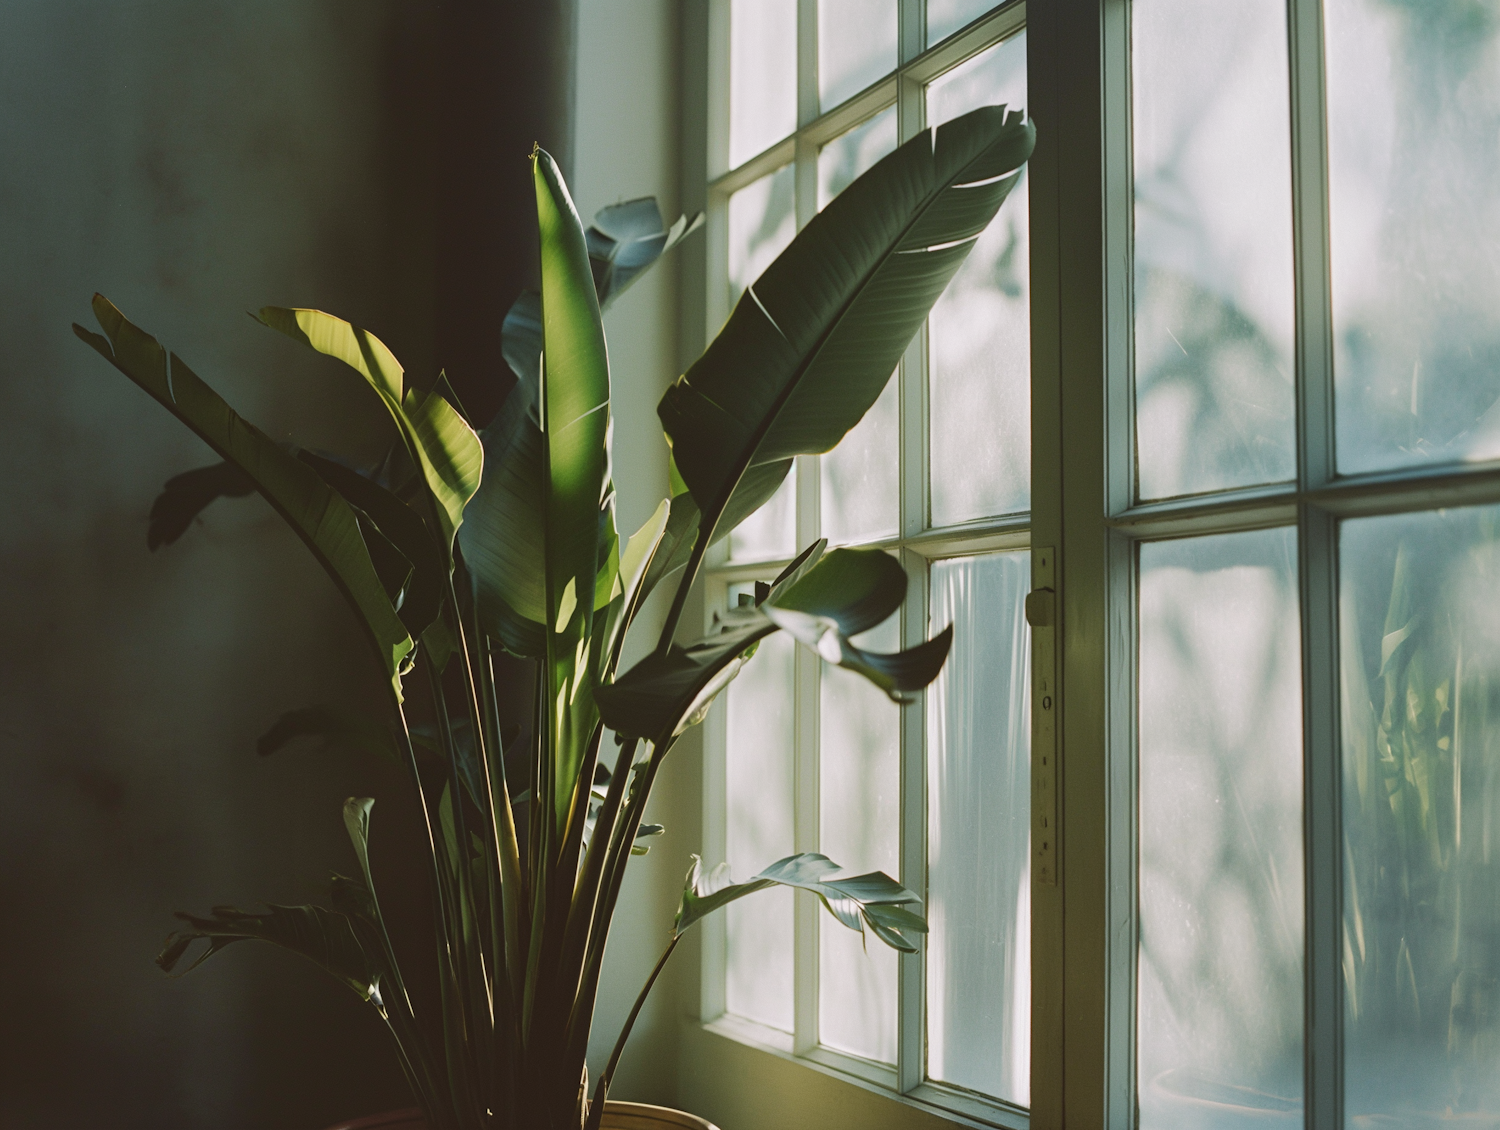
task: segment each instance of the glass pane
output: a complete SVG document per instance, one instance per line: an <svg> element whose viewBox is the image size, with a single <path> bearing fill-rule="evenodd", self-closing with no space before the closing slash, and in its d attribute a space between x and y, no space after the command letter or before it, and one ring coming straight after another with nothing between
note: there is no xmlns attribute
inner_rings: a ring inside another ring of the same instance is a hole
<svg viewBox="0 0 1500 1130"><path fill-rule="evenodd" d="M766 503L737 526L728 537L730 559L738 561L753 561L789 559L795 555L796 488L797 476L795 462L782 485Z"/></svg>
<svg viewBox="0 0 1500 1130"><path fill-rule="evenodd" d="M898 138L896 108L892 106L831 141L820 150L818 162L818 208L822 208L855 179L896 147Z"/></svg>
<svg viewBox="0 0 1500 1130"><path fill-rule="evenodd" d="M900 876L900 709L862 676L822 663L820 726L820 850L852 875L881 870L894 877ZM819 917L820 944L819 1011L820 1042L832 1048L886 1063L896 1062L897 953L876 938L865 938L824 914ZM889 653L900 648L899 615L857 639L860 646Z"/></svg>
<svg viewBox="0 0 1500 1130"><path fill-rule="evenodd" d="M929 323L930 496L931 523L940 526L982 517L1027 510L1030 499L1030 400L1027 205L1027 183L1024 175L933 310ZM981 105L1003 103L1022 108L1026 99L1026 37L1023 31L948 73L928 88L928 121L935 125Z"/></svg>
<svg viewBox="0 0 1500 1130"><path fill-rule="evenodd" d="M1160 498L1294 478L1293 296L1288 65L1285 0L1247 0L1231 5L1207 5L1198 0L1137 0L1132 6L1135 251L1135 383L1139 498Z"/></svg>
<svg viewBox="0 0 1500 1130"><path fill-rule="evenodd" d="M822 457L820 484L822 533L833 542L845 544L891 536L899 533L899 383L893 376L878 399L857 426L849 432L833 451Z"/></svg>
<svg viewBox="0 0 1500 1130"><path fill-rule="evenodd" d="M821 107L828 110L895 69L898 59L898 0L819 0L819 90Z"/></svg>
<svg viewBox="0 0 1500 1130"><path fill-rule="evenodd" d="M1139 636L1139 850L1138 1067L1140 1130L1301 1124L1303 1031L1303 930L1301 676L1295 533L1272 529L1143 545L1140 551Z"/></svg>
<svg viewBox="0 0 1500 1130"><path fill-rule="evenodd" d="M1337 451L1339 471L1349 473L1435 462L1500 459L1500 193L1495 192L1500 169L1500 25L1493 3L1406 4L1385 0L1327 0L1326 31Z"/></svg>
<svg viewBox="0 0 1500 1130"><path fill-rule="evenodd" d="M731 307L795 236L794 169L788 165L734 193L728 202L728 243L729 299ZM778 492L761 509L742 522L729 537L730 558L741 560L788 558L795 554L795 466Z"/></svg>
<svg viewBox="0 0 1500 1130"><path fill-rule="evenodd" d="M728 241L729 305L731 309L743 293L787 246L795 235L794 167L788 165L734 193L728 202Z"/></svg>
<svg viewBox="0 0 1500 1130"><path fill-rule="evenodd" d="M797 0L731 0L730 121L730 167L737 166L792 132L796 126L797 86Z"/></svg>
<svg viewBox="0 0 1500 1130"><path fill-rule="evenodd" d="M995 0L927 0L927 43L932 46L998 5Z"/></svg>
<svg viewBox="0 0 1500 1130"><path fill-rule="evenodd" d="M726 774L727 800L726 853L734 879L743 880L794 851L794 645L790 637L780 632L764 640L757 652L725 692L727 711ZM725 1004L731 1012L786 1031L793 1030L793 905L791 889L776 887L726 906L728 942ZM729 597L732 605L741 591L753 591L753 586L734 586Z"/></svg>
<svg viewBox="0 0 1500 1130"><path fill-rule="evenodd" d="M1029 635L1022 612L1030 578L1028 551L938 561L931 568L930 631L954 624L953 652L927 695L928 809L927 1073L933 1079L978 1091L1024 1106L1029 1102L1030 1004L1030 800Z"/></svg>
<svg viewBox="0 0 1500 1130"><path fill-rule="evenodd" d="M1341 535L1345 878L1345 1102L1349 1126L1500 1126L1500 599L1500 506L1347 521Z"/></svg>

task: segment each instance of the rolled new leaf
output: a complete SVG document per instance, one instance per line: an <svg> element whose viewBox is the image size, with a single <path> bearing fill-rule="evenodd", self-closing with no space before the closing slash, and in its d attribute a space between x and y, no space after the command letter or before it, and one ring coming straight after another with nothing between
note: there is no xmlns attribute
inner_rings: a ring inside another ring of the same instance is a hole
<svg viewBox="0 0 1500 1130"><path fill-rule="evenodd" d="M666 391L658 409L681 474L701 509L703 538L710 542L764 503L782 483L796 455L830 451L874 403L923 320L1015 183L1034 145L1034 127L1003 107L984 107L914 137L871 168L818 214L743 295L719 335L694 365Z"/></svg>
<svg viewBox="0 0 1500 1130"><path fill-rule="evenodd" d="M103 337L74 324L75 333L169 410L230 463L239 468L310 549L356 613L399 700L401 675L414 642L397 614L376 571L353 508L314 472L237 414L174 354L169 356L155 339L131 323L104 296L95 294L92 307L105 333Z"/></svg>
<svg viewBox="0 0 1500 1130"><path fill-rule="evenodd" d="M924 918L909 907L920 906L920 898L881 871L845 877L842 867L820 853L802 853L778 860L748 881L736 884L730 881L728 863L722 863L705 878L701 872L701 859L694 855L673 928L674 936L679 936L712 911L758 891L781 885L811 891L840 923L863 934L866 927L882 941L901 952L918 953L921 935L928 931Z"/></svg>
<svg viewBox="0 0 1500 1130"><path fill-rule="evenodd" d="M533 175L540 243L543 355L539 416L544 445L543 500L546 654L546 710L555 716L550 762L553 778L548 784L557 835L561 841L595 721L592 697L595 670L588 661L601 582L600 571L618 563L608 460L610 385L605 337L582 226L560 172L550 155L538 148L533 152ZM614 578L602 582L607 603Z"/></svg>

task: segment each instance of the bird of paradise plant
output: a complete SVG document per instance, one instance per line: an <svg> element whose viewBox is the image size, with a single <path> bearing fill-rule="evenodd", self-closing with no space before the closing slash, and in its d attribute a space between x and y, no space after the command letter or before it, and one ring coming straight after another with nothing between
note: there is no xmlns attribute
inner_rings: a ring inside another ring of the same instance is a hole
<svg viewBox="0 0 1500 1130"><path fill-rule="evenodd" d="M157 960L170 973L203 941L188 969L240 939L268 940L311 958L373 1006L394 1035L402 1066L432 1130L598 1127L615 1067L642 1002L686 929L723 904L778 883L812 891L840 923L912 952L926 929L918 896L882 872L850 876L821 854L792 855L740 884L693 866L662 953L588 1102L585 1060L604 953L628 861L656 829L642 820L662 762L769 634L782 630L900 700L929 684L947 657L952 628L905 652L872 655L849 641L897 611L907 589L902 567L884 552L811 547L693 644L675 643L685 601L708 549L774 494L799 454L830 451L872 405L916 330L1018 178L1035 141L1032 125L1001 107L986 107L918 136L881 161L817 216L745 294L712 345L664 395L659 411L673 455L675 491L633 535L618 536L609 456L610 377L600 308L690 228L684 221L663 232L653 201L616 206L585 231L551 156L533 152L542 284L507 314L501 350L519 378L499 415L478 433L445 379L410 381L392 352L370 332L315 309L264 308L264 325L345 364L389 413L396 441L391 455L373 470L276 443L234 411L182 361L96 294L92 306L103 332L74 331L210 445L224 462L174 478L152 512L151 545L172 541L216 496L259 492L307 545L351 607L382 673L390 717L351 720L314 707L286 714L262 741L263 752L301 733L344 733L402 764L419 803L430 861L438 1000L411 993L387 930L370 865L371 798L350 798L342 813L360 866L356 877L333 876L330 904L188 914ZM495 657L502 650L531 664L530 726L516 736L504 732ZM655 649L621 672L622 644L652 591L674 577L676 588Z"/></svg>

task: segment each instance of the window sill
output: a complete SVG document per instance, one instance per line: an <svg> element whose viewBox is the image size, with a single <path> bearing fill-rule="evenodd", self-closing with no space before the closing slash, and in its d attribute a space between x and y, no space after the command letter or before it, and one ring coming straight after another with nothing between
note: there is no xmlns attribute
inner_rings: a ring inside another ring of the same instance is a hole
<svg viewBox="0 0 1500 1130"><path fill-rule="evenodd" d="M896 1073L891 1067L819 1047L802 1054L795 1054L791 1034L740 1017L724 1014L700 1025L705 1032L758 1050L853 1085L897 1103L940 1117L955 1125L978 1130L1030 1130L1029 1112L964 1091L924 1082L903 1095L895 1090Z"/></svg>

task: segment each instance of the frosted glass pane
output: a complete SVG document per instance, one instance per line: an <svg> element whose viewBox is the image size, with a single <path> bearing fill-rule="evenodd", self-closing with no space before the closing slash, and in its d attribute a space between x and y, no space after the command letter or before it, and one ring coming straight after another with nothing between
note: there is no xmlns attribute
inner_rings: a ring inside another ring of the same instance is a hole
<svg viewBox="0 0 1500 1130"><path fill-rule="evenodd" d="M862 676L822 663L820 726L820 850L853 875L879 870L900 877L900 777L899 708ZM820 921L819 1031L821 1043L846 1052L893 1065L896 1055L897 953L873 936L865 939L823 914ZM899 615L859 638L858 645L877 651L892 652L900 648Z"/></svg>
<svg viewBox="0 0 1500 1130"><path fill-rule="evenodd" d="M738 561L789 559L795 555L796 468L795 463L780 488L763 506L744 520L730 534L728 539L730 559Z"/></svg>
<svg viewBox="0 0 1500 1130"><path fill-rule="evenodd" d="M727 789L726 857L735 880L743 880L794 851L794 645L789 636L779 633L767 638L727 691L726 785ZM725 907L728 942L725 1004L731 1012L786 1031L793 1028L793 903L790 889L773 887Z"/></svg>
<svg viewBox="0 0 1500 1130"><path fill-rule="evenodd" d="M1024 1106L1029 1102L1030 1004L1030 801L1029 636L1022 609L1030 584L1029 552L978 556L934 563L931 569L930 633L954 624L952 654L927 696L928 812L927 1074L933 1079L978 1091Z"/></svg>
<svg viewBox="0 0 1500 1130"><path fill-rule="evenodd" d="M895 69L898 58L898 0L819 0L819 82L820 104L825 109L833 107Z"/></svg>
<svg viewBox="0 0 1500 1130"><path fill-rule="evenodd" d="M733 307L742 294L786 247L795 236L794 168L788 165L734 193L728 203L728 237L729 307Z"/></svg>
<svg viewBox="0 0 1500 1130"><path fill-rule="evenodd" d="M892 106L830 142L820 150L818 162L818 205L820 209L876 162L895 148L898 140L896 107Z"/></svg>
<svg viewBox="0 0 1500 1130"><path fill-rule="evenodd" d="M728 242L729 300L731 307L795 236L794 193L794 170L788 165L731 195L728 206ZM739 560L789 558L795 554L795 467L775 496L731 533L729 540L730 557Z"/></svg>
<svg viewBox="0 0 1500 1130"><path fill-rule="evenodd" d="M1345 1102L1349 1126L1500 1127L1500 599L1500 506L1347 521L1341 535L1341 615L1343 667Z"/></svg>
<svg viewBox="0 0 1500 1130"><path fill-rule="evenodd" d="M899 383L893 376L874 405L833 451L822 457L820 481L822 532L832 542L845 544L891 536L899 532Z"/></svg>
<svg viewBox="0 0 1500 1130"><path fill-rule="evenodd" d="M927 42L930 47L997 6L996 0L927 0Z"/></svg>
<svg viewBox="0 0 1500 1130"><path fill-rule="evenodd" d="M1024 175L934 308L929 323L930 500L932 525L941 526L976 518L1027 510L1030 500L1030 404L1027 185ZM938 124L979 106L1002 103L1021 109L1026 101L1026 37L1023 31L943 76L928 89L928 122Z"/></svg>
<svg viewBox="0 0 1500 1130"><path fill-rule="evenodd" d="M1348 473L1428 463L1500 458L1500 194L1500 22L1491 3L1400 4L1385 0L1326 0L1326 31L1337 454L1338 470Z"/></svg>
<svg viewBox="0 0 1500 1130"><path fill-rule="evenodd" d="M1289 530L1270 530L1146 544L1140 550L1139 635L1139 840L1138 1075L1141 1130L1301 1124L1303 1031L1303 923L1301 685L1295 534Z"/></svg>
<svg viewBox="0 0 1500 1130"><path fill-rule="evenodd" d="M730 166L735 167L794 131L796 124L797 0L731 0L730 58Z"/></svg>
<svg viewBox="0 0 1500 1130"><path fill-rule="evenodd" d="M1161 498L1294 478L1293 282L1286 0L1245 0L1228 6L1192 0L1137 0L1132 6L1135 257L1135 382L1139 498Z"/></svg>

